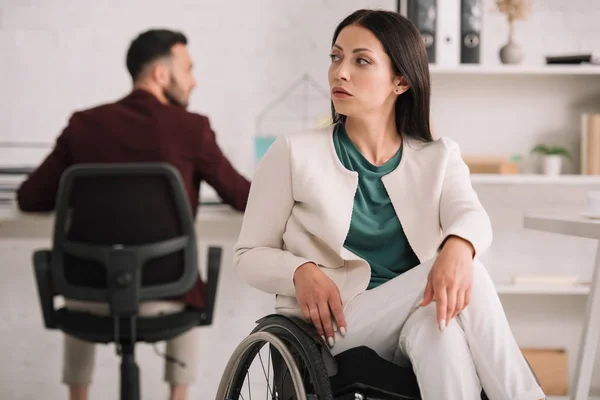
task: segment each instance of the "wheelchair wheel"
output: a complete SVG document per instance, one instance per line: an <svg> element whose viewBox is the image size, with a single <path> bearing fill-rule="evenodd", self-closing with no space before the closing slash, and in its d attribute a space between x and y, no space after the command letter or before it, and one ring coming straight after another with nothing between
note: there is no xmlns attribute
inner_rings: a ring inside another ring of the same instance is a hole
<svg viewBox="0 0 600 400"><path fill-rule="evenodd" d="M224 374L218 387L216 400L245 400L245 393L248 399L252 398L252 389L250 373L252 362L261 351L265 344L269 344L269 354L272 348L279 353L289 372L289 376L296 400L307 400L301 375L293 356L284 343L273 334L266 332L258 332L250 335L243 340L234 351L225 369ZM273 381L273 377L270 371L271 363L265 368L262 356L259 356L263 373L266 380L266 388L261 386L257 388L255 383L254 395L267 398L271 397L271 400L280 400L280 395ZM267 358L267 363L271 362L271 354ZM247 390L245 387L247 381Z"/></svg>
<svg viewBox="0 0 600 400"><path fill-rule="evenodd" d="M321 352L313 340L294 323L287 318L279 315L273 315L261 322L252 332L268 332L273 334L285 342L295 359L297 368L301 371L306 394L308 400L333 400L333 393L328 375ZM278 379L279 385L285 389L288 382L284 379ZM280 400L288 400L286 397Z"/></svg>
<svg viewBox="0 0 600 400"><path fill-rule="evenodd" d="M217 400L249 400L254 397L274 400L332 400L333 397L329 381L321 355L316 345L291 322L283 318L273 317L258 325L252 333L240 343L233 353L226 367L217 392Z"/></svg>

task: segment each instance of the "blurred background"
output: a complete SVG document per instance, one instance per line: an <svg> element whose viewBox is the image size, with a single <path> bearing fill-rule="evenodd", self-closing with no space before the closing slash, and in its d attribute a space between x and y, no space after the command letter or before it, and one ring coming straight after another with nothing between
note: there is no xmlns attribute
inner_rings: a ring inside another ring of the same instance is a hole
<svg viewBox="0 0 600 400"><path fill-rule="evenodd" d="M566 395L573 377L597 245L595 240L524 229L524 215L541 212L579 215L588 209L588 194L600 190L600 68L595 57L600 54L600 0L537 0L508 2L517 8L510 12L503 1L438 0L434 1L346 0L175 0L169 1L143 0L0 0L0 130L0 208L11 209L15 186L23 176L1 172L34 167L45 157L73 112L118 99L129 93L131 83L125 67L125 52L131 40L142 30L161 27L182 31L188 38L197 84L188 109L208 116L223 151L243 174L251 179L256 163L274 137L329 123L328 59L334 27L348 14L359 8L379 8L407 13L421 31L430 49L432 88L432 122L435 136L448 136L458 142L473 175L473 183L493 222L495 240L483 259L497 285L514 332L522 348L540 352L557 384L556 395ZM0 399L66 398L66 391L60 383L62 340L60 333L43 329L32 273L31 251L49 244L49 222L7 217L0 212L0 352ZM198 219L200 245L221 244L226 249L214 325L203 330L201 372L191 398L212 399L225 364L234 347L251 331L255 320L272 311L274 299L245 286L231 268L231 249L239 231L240 215L214 214L206 213ZM92 398L117 398L118 366L112 345L99 348ZM166 388L162 381L162 361L150 347L139 346L143 399L166 399ZM600 397L600 357L596 357L591 392ZM203 199L215 199L210 187L202 189Z"/></svg>

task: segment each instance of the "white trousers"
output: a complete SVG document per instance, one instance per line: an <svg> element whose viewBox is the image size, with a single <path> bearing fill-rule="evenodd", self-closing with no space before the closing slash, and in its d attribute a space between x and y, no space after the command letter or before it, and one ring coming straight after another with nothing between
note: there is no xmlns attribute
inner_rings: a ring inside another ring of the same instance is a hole
<svg viewBox="0 0 600 400"><path fill-rule="evenodd" d="M475 260L471 302L459 315L452 320L444 331L440 331L437 322L435 302L421 308L426 281L434 260L430 260L372 290L362 293L345 305L344 313L348 328L345 338L336 331L335 344L332 349L334 355L350 348L365 345L376 351L378 355L399 365L412 366L418 381L423 400L479 400L482 386L490 400L537 400L545 397L518 346L513 336L497 293L489 275L481 263Z"/></svg>

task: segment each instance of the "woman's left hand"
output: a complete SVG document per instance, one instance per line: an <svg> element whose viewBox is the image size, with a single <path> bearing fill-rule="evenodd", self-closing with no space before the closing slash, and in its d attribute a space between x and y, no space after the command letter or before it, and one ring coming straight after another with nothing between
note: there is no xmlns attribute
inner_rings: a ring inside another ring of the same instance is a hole
<svg viewBox="0 0 600 400"><path fill-rule="evenodd" d="M468 305L470 301L473 276L473 265L474 249L470 242L456 236L450 236L445 242L429 274L421 306L427 306L435 299L437 311L437 319L440 330L444 330L452 319Z"/></svg>

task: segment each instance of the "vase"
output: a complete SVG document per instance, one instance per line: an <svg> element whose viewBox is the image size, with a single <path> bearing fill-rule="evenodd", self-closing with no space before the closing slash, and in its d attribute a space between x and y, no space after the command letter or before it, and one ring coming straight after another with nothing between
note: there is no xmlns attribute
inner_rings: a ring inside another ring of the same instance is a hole
<svg viewBox="0 0 600 400"><path fill-rule="evenodd" d="M520 45L515 42L514 37L514 22L509 21L509 32L508 43L502 47L499 52L500 61L504 64L518 64L522 61L523 57L523 51Z"/></svg>
<svg viewBox="0 0 600 400"><path fill-rule="evenodd" d="M557 176L561 174L562 166L562 156L558 155L545 155L544 158L543 171L545 175L552 176Z"/></svg>

